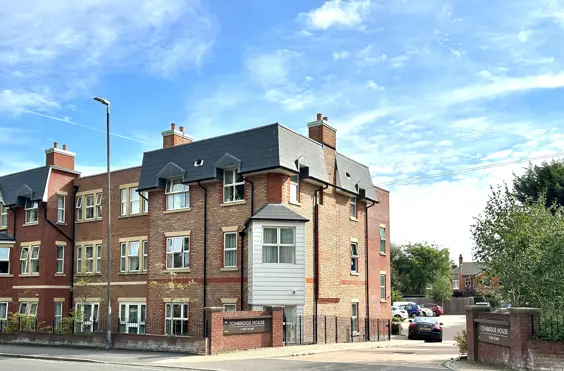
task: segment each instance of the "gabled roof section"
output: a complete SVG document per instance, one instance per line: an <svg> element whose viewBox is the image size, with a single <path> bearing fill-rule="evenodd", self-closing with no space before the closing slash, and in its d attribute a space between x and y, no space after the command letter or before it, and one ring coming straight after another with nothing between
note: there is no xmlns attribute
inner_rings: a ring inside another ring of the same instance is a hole
<svg viewBox="0 0 564 371"><path fill-rule="evenodd" d="M239 172L241 164L241 160L234 156L228 153L226 153L215 163L215 167L218 169L223 169L236 168Z"/></svg>
<svg viewBox="0 0 564 371"><path fill-rule="evenodd" d="M485 266L482 264L475 262L463 262L460 266L460 272L461 270L463 276L472 276L477 275L481 273L485 270Z"/></svg>
<svg viewBox="0 0 564 371"><path fill-rule="evenodd" d="M285 206L281 204L267 204L253 216L249 219L254 220L261 220L284 221L293 221L306 222L310 220L298 214Z"/></svg>
<svg viewBox="0 0 564 371"><path fill-rule="evenodd" d="M167 163L156 176L160 179L169 179L183 177L186 171L181 167L172 162Z"/></svg>
<svg viewBox="0 0 564 371"><path fill-rule="evenodd" d="M4 201L4 205L11 206L18 204L18 197L30 197L32 201L36 201L41 200L46 191L50 167L48 166L41 167L0 177L0 192L2 195Z"/></svg>
<svg viewBox="0 0 564 371"><path fill-rule="evenodd" d="M337 167L336 176L336 185L341 188L355 194L360 194L360 189L364 189L366 198L372 201L377 202L377 197L374 188L369 168L337 152L336 155L336 163Z"/></svg>

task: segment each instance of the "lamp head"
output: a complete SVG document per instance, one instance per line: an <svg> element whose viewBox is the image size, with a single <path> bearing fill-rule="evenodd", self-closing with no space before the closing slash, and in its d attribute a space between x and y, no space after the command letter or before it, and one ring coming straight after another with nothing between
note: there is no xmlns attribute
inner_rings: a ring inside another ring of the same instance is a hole
<svg viewBox="0 0 564 371"><path fill-rule="evenodd" d="M94 99L94 100L99 102L107 106L111 105L110 104L110 103L107 99L99 97L92 98Z"/></svg>

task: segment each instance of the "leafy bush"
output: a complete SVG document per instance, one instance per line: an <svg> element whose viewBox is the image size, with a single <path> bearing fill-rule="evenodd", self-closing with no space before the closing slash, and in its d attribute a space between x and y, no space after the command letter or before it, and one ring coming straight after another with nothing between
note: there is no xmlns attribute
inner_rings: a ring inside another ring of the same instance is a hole
<svg viewBox="0 0 564 371"><path fill-rule="evenodd" d="M392 288L391 295L392 302L402 301L403 297L402 293L399 290L393 289Z"/></svg>
<svg viewBox="0 0 564 371"><path fill-rule="evenodd" d="M395 317L393 317L392 320L392 322L402 322L401 318Z"/></svg>
<svg viewBox="0 0 564 371"><path fill-rule="evenodd" d="M403 328L403 326L399 323L395 321L392 324L392 334L395 335L401 335Z"/></svg>
<svg viewBox="0 0 564 371"><path fill-rule="evenodd" d="M458 347L460 355L463 355L467 353L468 349L468 341L467 334L466 330L461 330L454 338L455 343Z"/></svg>

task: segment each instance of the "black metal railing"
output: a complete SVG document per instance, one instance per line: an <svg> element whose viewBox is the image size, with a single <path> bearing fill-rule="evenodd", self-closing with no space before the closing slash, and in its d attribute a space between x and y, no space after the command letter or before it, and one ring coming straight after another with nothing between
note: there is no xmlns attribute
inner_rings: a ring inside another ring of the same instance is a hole
<svg viewBox="0 0 564 371"><path fill-rule="evenodd" d="M391 336L391 324L389 319L372 319L368 320L363 318L343 317L324 315L300 316L288 317L283 317L283 336L284 344L289 345L298 345L340 343L389 340Z"/></svg>
<svg viewBox="0 0 564 371"><path fill-rule="evenodd" d="M536 329L534 324L532 321L532 328L533 336L538 339L546 340L556 342L560 342L564 341L564 314L544 314L540 316L540 321L538 329Z"/></svg>

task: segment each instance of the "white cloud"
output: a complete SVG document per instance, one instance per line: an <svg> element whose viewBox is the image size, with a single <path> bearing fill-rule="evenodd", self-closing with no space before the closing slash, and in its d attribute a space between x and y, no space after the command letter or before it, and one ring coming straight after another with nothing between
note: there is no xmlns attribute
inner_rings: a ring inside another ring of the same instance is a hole
<svg viewBox="0 0 564 371"><path fill-rule="evenodd" d="M20 90L16 91L8 90L0 90L0 111L6 111L10 113L17 113L21 112L21 109L30 109L42 111L59 107L60 104L44 93L24 91Z"/></svg>
<svg viewBox="0 0 564 371"><path fill-rule="evenodd" d="M518 37L519 40L523 43L525 43L531 38L532 34L533 34L531 30L525 30L527 31L523 31L519 32Z"/></svg>
<svg viewBox="0 0 564 371"><path fill-rule="evenodd" d="M250 73L252 78L265 85L272 84L280 84L285 83L295 65L293 62L301 55L299 53L284 49L280 49L270 53L262 53L250 55L246 60L246 65Z"/></svg>
<svg viewBox="0 0 564 371"><path fill-rule="evenodd" d="M371 80L369 80L366 84L366 86L376 91L383 90L385 89L383 87L378 85L375 81Z"/></svg>
<svg viewBox="0 0 564 371"><path fill-rule="evenodd" d="M339 52L333 52L333 56L335 60L339 60L348 59L350 56L350 52L348 51L341 51Z"/></svg>
<svg viewBox="0 0 564 371"><path fill-rule="evenodd" d="M371 0L331 0L325 2L322 6L307 13L300 13L299 18L303 19L308 27L312 29L325 30L332 28L356 28L362 26L369 16L371 8Z"/></svg>

